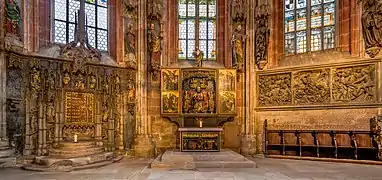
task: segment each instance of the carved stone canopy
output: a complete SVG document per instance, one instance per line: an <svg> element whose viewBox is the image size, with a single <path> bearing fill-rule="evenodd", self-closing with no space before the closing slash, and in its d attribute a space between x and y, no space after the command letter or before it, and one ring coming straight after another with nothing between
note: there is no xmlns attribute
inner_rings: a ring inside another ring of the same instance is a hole
<svg viewBox="0 0 382 180"><path fill-rule="evenodd" d="M80 0L80 9L78 12L79 15L78 20L78 26L76 23L76 26L74 34L74 41L71 42L63 47L60 52L60 55L65 58L73 59L76 61L81 61L83 62L78 62L79 64L83 64L89 61L93 61L97 62L101 61L101 53L96 49L92 47L89 43L87 32L85 29L85 4L84 0ZM77 18L76 16L76 20L77 22Z"/></svg>

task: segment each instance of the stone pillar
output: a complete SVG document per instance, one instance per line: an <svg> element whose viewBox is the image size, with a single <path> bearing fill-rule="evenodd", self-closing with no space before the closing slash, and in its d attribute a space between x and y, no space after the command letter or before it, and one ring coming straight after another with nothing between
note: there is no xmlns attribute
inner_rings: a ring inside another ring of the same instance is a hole
<svg viewBox="0 0 382 180"><path fill-rule="evenodd" d="M135 156L142 157L149 157L153 156L153 147L152 138L149 133L148 114L147 92L148 88L148 80L150 73L148 73L148 67L150 63L148 60L147 52L147 25L146 8L147 0L140 0L138 4L138 33L137 44L138 42L137 51L137 91L136 95L137 99L136 129L136 134L133 146Z"/></svg>
<svg viewBox="0 0 382 180"><path fill-rule="evenodd" d="M256 96L256 65L254 60L255 58L255 49L254 51L255 43L255 38L254 40L255 31L253 27L255 26L255 10L256 0L248 0L246 6L249 6L246 10L247 17L246 20L246 36L247 34L246 44L245 77L244 95L245 107L245 119L244 124L245 122L245 127L244 132L242 138L242 142L241 153L244 155L251 155L255 154L256 148L256 136L254 133L255 110Z"/></svg>

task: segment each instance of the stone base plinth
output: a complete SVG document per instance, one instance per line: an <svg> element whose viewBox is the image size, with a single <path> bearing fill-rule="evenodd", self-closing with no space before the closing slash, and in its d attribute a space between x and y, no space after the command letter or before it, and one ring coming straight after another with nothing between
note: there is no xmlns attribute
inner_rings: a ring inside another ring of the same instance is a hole
<svg viewBox="0 0 382 180"><path fill-rule="evenodd" d="M133 145L134 155L136 157L153 157L155 152L153 146L152 138L150 136L146 135L137 135L134 141L134 147Z"/></svg>
<svg viewBox="0 0 382 180"><path fill-rule="evenodd" d="M241 154L245 156L252 156L256 154L256 141L257 143L256 137L257 139L256 135L243 135L242 138L242 146L240 150Z"/></svg>
<svg viewBox="0 0 382 180"><path fill-rule="evenodd" d="M89 168L94 168L106 165L117 161L123 158L121 156L117 157L114 152L104 152L104 148L96 146L96 142L89 141L87 142L77 142L79 143L66 142L60 143L58 147L53 149L49 150L49 156L43 156L35 157L33 162L30 164L25 164L22 168L26 170L41 171L70 171Z"/></svg>
<svg viewBox="0 0 382 180"><path fill-rule="evenodd" d="M8 141L0 141L0 167L11 167L15 165L16 159L17 158L13 157L14 155L14 150L8 146Z"/></svg>
<svg viewBox="0 0 382 180"><path fill-rule="evenodd" d="M224 149L219 152L181 152L178 150L167 150L162 156L158 156L151 164L151 168L179 169L187 169L210 168L256 168L256 163L235 152L231 150Z"/></svg>

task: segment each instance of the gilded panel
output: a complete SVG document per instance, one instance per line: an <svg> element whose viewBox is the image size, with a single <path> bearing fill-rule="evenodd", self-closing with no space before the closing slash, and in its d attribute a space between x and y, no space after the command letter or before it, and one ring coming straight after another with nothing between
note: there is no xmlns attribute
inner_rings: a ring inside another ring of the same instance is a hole
<svg viewBox="0 0 382 180"><path fill-rule="evenodd" d="M192 69L188 70L182 70L182 114L197 114L201 115L212 114L216 114L216 70L208 69Z"/></svg>
<svg viewBox="0 0 382 180"><path fill-rule="evenodd" d="M66 92L65 95L65 111L66 123L83 123L85 124L94 122L94 94L90 93L80 92Z"/></svg>
<svg viewBox="0 0 382 180"><path fill-rule="evenodd" d="M219 71L219 92L219 105L218 103L220 115L221 114L236 114L236 70L234 69L222 69L220 70Z"/></svg>
<svg viewBox="0 0 382 180"><path fill-rule="evenodd" d="M179 106L180 108L179 88L180 74L180 70L178 69L162 69L161 72L161 78L162 76L161 83L162 90L161 95L161 99L162 107L161 105L162 110L162 114L178 114L180 113Z"/></svg>
<svg viewBox="0 0 382 180"><path fill-rule="evenodd" d="M292 102L291 80L291 74L289 73L281 73L283 74L261 75L259 76L258 81L258 100L259 106L275 106L290 105Z"/></svg>
<svg viewBox="0 0 382 180"><path fill-rule="evenodd" d="M376 78L375 65L373 64L371 65L364 65L360 66L344 67L333 69L333 77L332 84L333 82L332 97L333 102L374 102L376 99Z"/></svg>
<svg viewBox="0 0 382 180"><path fill-rule="evenodd" d="M330 69L318 69L314 70L302 71L293 73L293 94L294 104L309 104L330 103Z"/></svg>

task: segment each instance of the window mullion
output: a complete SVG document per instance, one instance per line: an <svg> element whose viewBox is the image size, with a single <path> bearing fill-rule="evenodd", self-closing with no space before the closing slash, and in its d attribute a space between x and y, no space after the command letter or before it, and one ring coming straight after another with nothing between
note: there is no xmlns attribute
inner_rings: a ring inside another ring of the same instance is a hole
<svg viewBox="0 0 382 180"><path fill-rule="evenodd" d="M195 3L196 8L195 9L195 48L198 47L199 47L199 27L200 29L199 24L199 0L196 0Z"/></svg>
<svg viewBox="0 0 382 180"><path fill-rule="evenodd" d="M297 44L298 46L297 41L297 3L295 0L294 5L294 36L295 40L294 42L295 46L294 50L294 54L297 54Z"/></svg>
<svg viewBox="0 0 382 180"><path fill-rule="evenodd" d="M185 45L186 49L186 53L185 51L186 55L186 60L188 60L188 43L189 39L188 28L188 23L189 19L188 14L188 6L189 0L186 0L186 18L184 19L186 24L186 47Z"/></svg>
<svg viewBox="0 0 382 180"><path fill-rule="evenodd" d="M307 30L306 35L307 35L306 38L307 38L306 41L307 45L306 43L306 52L310 52L312 48L311 47L311 0L307 0L306 7L307 19L306 24L307 22L306 27L306 32Z"/></svg>
<svg viewBox="0 0 382 180"><path fill-rule="evenodd" d="M95 40L94 44L96 49L98 49L98 1L95 1Z"/></svg>
<svg viewBox="0 0 382 180"><path fill-rule="evenodd" d="M65 20L66 28L66 43L70 43L69 40L69 0L66 0L66 22Z"/></svg>
<svg viewBox="0 0 382 180"><path fill-rule="evenodd" d="M325 27L324 20L325 13L324 15L325 11L324 6L324 2L322 2L321 7L321 25L322 25L320 29L321 29L320 35L321 33L321 50L325 50L324 47L324 42L325 44L324 39L324 31Z"/></svg>

